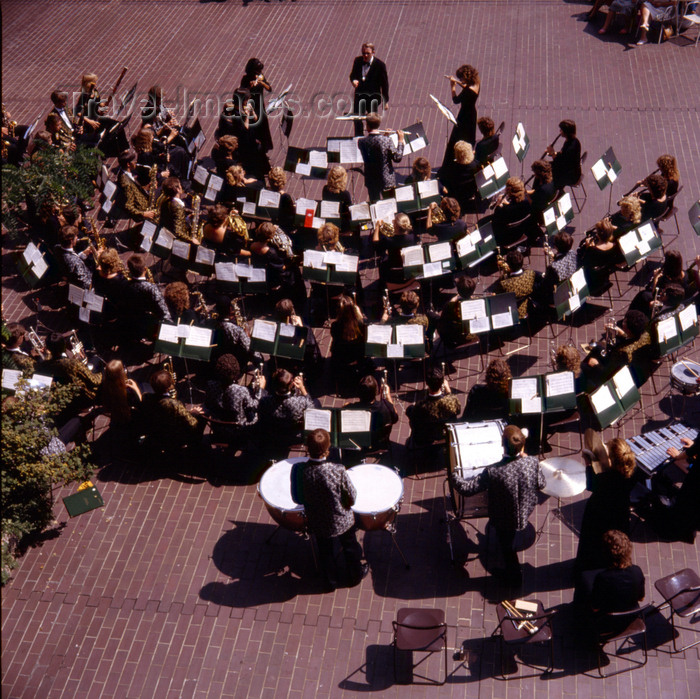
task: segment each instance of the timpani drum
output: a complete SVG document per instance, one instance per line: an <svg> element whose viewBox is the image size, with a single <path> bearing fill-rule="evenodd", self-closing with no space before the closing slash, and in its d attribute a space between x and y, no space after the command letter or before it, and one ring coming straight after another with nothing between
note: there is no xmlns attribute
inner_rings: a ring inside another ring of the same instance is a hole
<svg viewBox="0 0 700 699"><path fill-rule="evenodd" d="M672 366L670 376L671 386L684 395L695 396L700 390L700 386L697 382L697 379L700 374L700 363L690 360L682 360L677 362Z"/></svg>
<svg viewBox="0 0 700 699"><path fill-rule="evenodd" d="M268 512L272 518L279 526L292 531L303 531L306 527L306 519L303 506L296 503L292 500L291 489L291 475L292 467L295 463L309 460L303 456L284 460L272 464L262 476L258 485L258 492L263 501Z"/></svg>
<svg viewBox="0 0 700 699"><path fill-rule="evenodd" d="M364 531L371 531L387 529L392 530L394 520L399 512L403 498L403 484L401 478L396 471L386 466L378 464L363 463L348 469L348 475L357 492L356 502L352 507L356 518L357 526Z"/></svg>
<svg viewBox="0 0 700 699"><path fill-rule="evenodd" d="M479 475L485 467L500 462L503 457L502 435L505 423L501 420L481 421L483 422L454 423L446 425L448 446L448 481L454 514L459 518L475 518L487 516L488 498L486 491L470 496L463 496L454 489L451 476L456 475L466 479Z"/></svg>

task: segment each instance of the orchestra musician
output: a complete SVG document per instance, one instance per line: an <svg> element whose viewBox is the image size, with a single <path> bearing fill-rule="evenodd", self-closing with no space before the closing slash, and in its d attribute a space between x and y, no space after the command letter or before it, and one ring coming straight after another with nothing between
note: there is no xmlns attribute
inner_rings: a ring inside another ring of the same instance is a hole
<svg viewBox="0 0 700 699"><path fill-rule="evenodd" d="M136 340L152 337L156 326L160 321L172 322L172 318L162 293L156 284L147 280L146 275L147 269L143 255L135 253L128 259L127 264L129 275L125 296L123 326L125 330Z"/></svg>
<svg viewBox="0 0 700 699"><path fill-rule="evenodd" d="M456 76L449 76L451 95L453 104L459 104L460 108L446 147L442 167L447 166L453 156L454 145L459 141L465 141L473 146L476 141L477 113L476 106L480 90L480 77L477 69L467 63L457 69ZM457 90L458 85L460 89L459 94Z"/></svg>
<svg viewBox="0 0 700 699"><path fill-rule="evenodd" d="M61 117L55 112L51 112L47 116L44 123L46 131L49 135L49 143L63 152L76 151L76 145L75 140L72 134L68 134L62 127L63 121Z"/></svg>
<svg viewBox="0 0 700 699"><path fill-rule="evenodd" d="M534 177L532 190L525 190L530 201L531 213L542 226L543 222L543 212L553 204L557 197L558 192L553 182L552 167L550 162L541 159L533 162L531 166Z"/></svg>
<svg viewBox="0 0 700 699"><path fill-rule="evenodd" d="M554 184L557 190L561 190L565 187L575 185L581 177L581 145L576 135L577 131L576 124L573 120L567 119L559 122L560 136L565 139L560 151L556 151L552 145L548 146L545 151L552 159L552 172Z"/></svg>
<svg viewBox="0 0 700 699"><path fill-rule="evenodd" d="M375 56L375 46L371 43L364 43L361 48L361 55L355 58L349 78L354 88L353 115L360 117L365 117L371 113L378 113L381 105L385 110L389 110L389 86L388 75L385 63ZM362 136L362 120L358 119L354 121L355 136Z"/></svg>
<svg viewBox="0 0 700 699"><path fill-rule="evenodd" d="M248 243L247 232L242 235L240 231L235 231L229 226L231 213L227 207L222 204L217 204L208 208L205 217L205 223L202 232L202 242L204 246L215 250L217 254L232 258L245 257L250 257L251 253L247 248Z"/></svg>
<svg viewBox="0 0 700 699"><path fill-rule="evenodd" d="M253 358L250 349L250 338L246 328L244 320L237 305L234 308L234 303L230 297L221 295L216 299L215 310L217 321L215 333L215 347L212 352L212 361L224 354L230 354L235 357L240 367L245 368Z"/></svg>
<svg viewBox="0 0 700 699"><path fill-rule="evenodd" d="M347 171L341 165L335 165L329 169L327 181L322 190L322 200L327 201L339 202L340 224L341 235L350 231L351 218L349 208L353 203L351 195L347 188L348 184L348 178ZM359 242L359 232L356 240Z"/></svg>
<svg viewBox="0 0 700 699"><path fill-rule="evenodd" d="M200 319L198 315L191 307L190 293L186 283L177 281L167 284L163 292L163 296L171 316L175 321L176 324L190 325L199 321Z"/></svg>
<svg viewBox="0 0 700 699"><path fill-rule="evenodd" d="M466 221L461 218L461 210L459 202L455 198L449 197L443 197L439 205L435 202L431 203L428 209L428 215L426 225L426 230L437 237L438 241L447 241L463 237L466 232L467 226ZM439 207L442 212L444 220L438 223L434 221L434 212Z"/></svg>
<svg viewBox="0 0 700 699"><path fill-rule="evenodd" d="M153 130L156 147L160 152L160 159L165 158L165 165L170 175L186 180L189 167L189 157L187 149L187 142L182 133L180 124L173 111L166 107L164 92L161 86L156 85L151 87L148 93L146 104L141 111L142 129L147 126Z"/></svg>
<svg viewBox="0 0 700 699"><path fill-rule="evenodd" d="M82 128L79 124L78 118L74 115L72 110L67 105L68 96L65 92L56 90L52 92L50 98L54 106L51 112L57 114L61 119L60 127L67 139L72 140L82 135Z"/></svg>
<svg viewBox="0 0 700 699"><path fill-rule="evenodd" d="M512 374L509 365L502 358L496 358L489 363L484 374L485 384L474 384L468 393L467 400L461 419L468 421L493 420L499 419L506 420L509 415L509 387Z"/></svg>
<svg viewBox="0 0 700 699"><path fill-rule="evenodd" d="M454 159L440 170L439 177L448 197L456 199L462 212L466 212L469 206L473 206L477 193L477 187L475 178L476 174L481 168L481 164L476 160L472 146L465 141L457 141L454 146Z"/></svg>
<svg viewBox="0 0 700 699"><path fill-rule="evenodd" d="M270 83L263 74L264 65L258 58L250 58L246 64L244 74L241 79L239 88L249 91L257 119L255 122L250 124L250 128L259 144L262 152L266 153L273 149L273 144L264 101L264 91L270 92L272 88Z"/></svg>
<svg viewBox="0 0 700 699"><path fill-rule="evenodd" d="M657 219L664 215L668 208L668 202L667 189L668 183L665 177L658 173L651 173L644 181L645 190L638 195L641 202L641 219L644 221Z"/></svg>
<svg viewBox="0 0 700 699"><path fill-rule="evenodd" d="M183 199L184 193L180 181L177 177L171 176L165 179L162 184L162 193L157 203L157 222L175 235L176 238L197 244L198 242L192 235L187 223L185 207Z"/></svg>
<svg viewBox="0 0 700 699"><path fill-rule="evenodd" d="M533 221L528 222L531 209L530 204L526 197L524 182L518 177L511 177L506 182L505 191L496 202L492 219L494 235L499 246L508 246L519 240L525 232L531 245L539 235L540 230ZM519 221L525 221L523 226L511 226Z"/></svg>
<svg viewBox="0 0 700 699"><path fill-rule="evenodd" d="M104 298L102 314L105 323L110 323L124 317L126 311L125 304L125 296L128 283L125 274L124 266L120 259L116 249L112 248L106 248L99 253L97 267L97 273L93 277L94 291Z"/></svg>
<svg viewBox="0 0 700 699"><path fill-rule="evenodd" d="M243 166L239 164L235 164L230 166L226 171L224 178L224 183L217 196L217 203L226 203L235 204L240 197L246 198L249 189L262 189L262 183L253 177L248 177Z"/></svg>
<svg viewBox="0 0 700 699"><path fill-rule="evenodd" d="M6 327L7 334L2 345L2 367L8 369L21 371L25 377L30 377L34 372L37 359L22 351L22 346L27 335L27 330L19 323L9 323Z"/></svg>
<svg viewBox="0 0 700 699"><path fill-rule="evenodd" d="M211 156L215 163L217 174L221 177L225 177L227 171L231 166L239 164L237 158L238 144L238 140L235 136L227 135L223 135L217 139L216 143L212 149Z"/></svg>
<svg viewBox="0 0 700 699"><path fill-rule="evenodd" d="M382 382L381 390L374 376L367 375L360 380L357 390L358 401L346 403L344 407L362 410L368 410L371 414L371 449L385 448L388 444L393 425L398 422L398 415L390 389L386 381Z"/></svg>
<svg viewBox="0 0 700 699"><path fill-rule="evenodd" d="M429 445L442 437L445 424L456 420L460 412L461 408L458 398L451 391L448 379L440 367L434 367L429 370L426 380L428 395L425 399L407 408L406 412L411 428L411 438L414 445L419 446Z"/></svg>
<svg viewBox="0 0 700 699"><path fill-rule="evenodd" d="M150 192L147 192L137 180L136 171L137 155L132 151L126 151L118 157L119 168L117 179L120 188L124 196L124 208L131 218L137 221L145 219L153 221L156 217L156 211L150 207ZM153 184L149 182L149 187Z"/></svg>
<svg viewBox="0 0 700 699"><path fill-rule="evenodd" d="M536 286L539 282L541 275L533 270L523 268L523 254L518 250L510 250L504 258L508 269L506 276L502 276L498 283L498 291L504 293L514 293L518 304L518 314L520 319L525 319L528 315L530 299Z"/></svg>
<svg viewBox="0 0 700 699"><path fill-rule="evenodd" d="M476 336L468 333L465 329L461 314L461 303L472 298L477 285L476 280L461 273L455 280L456 294L444 305L440 314L428 312L428 316L435 321L441 341L448 347L454 347L471 342Z"/></svg>
<svg viewBox="0 0 700 699"><path fill-rule="evenodd" d="M78 229L74 226L64 226L59 233L59 243L54 249L55 257L63 276L69 283L84 289L90 289L92 285L92 273L85 262L92 254L94 249L91 245L81 253L77 253L74 249L78 239Z"/></svg>
<svg viewBox="0 0 700 699"><path fill-rule="evenodd" d="M494 159L500 148L500 137L495 131L495 125L493 119L489 117L482 117L477 120L477 125L482 137L476 144L474 148L475 159L482 165L485 165Z"/></svg>
<svg viewBox="0 0 700 699"><path fill-rule="evenodd" d="M391 225L393 235L388 236L382 233L382 222L378 221L373 230L372 241L375 247L376 253L380 258L379 269L380 277L384 282L399 283L403 281L403 267L401 253L401 249L407 247L415 245L417 241L409 216L404 213L397 213Z"/></svg>
<svg viewBox="0 0 700 699"><path fill-rule="evenodd" d="M642 212L640 199L637 196L629 195L622 198L619 203L620 209L609 218L614 228L614 234L617 239L622 235L640 224L642 220Z"/></svg>
<svg viewBox="0 0 700 699"><path fill-rule="evenodd" d="M366 123L367 135L358 141L358 147L363 158L365 183L370 201L376 201L380 199L382 192L396 186L396 181L393 164L401 161L403 155L405 139L402 131L398 131L398 144L396 148L389 137L378 132L382 119L376 112L371 112L365 119Z"/></svg>
<svg viewBox="0 0 700 699"><path fill-rule="evenodd" d="M286 173L282 167L272 167L267 174L268 184L271 190L280 194L280 202L278 212L273 218L273 222L283 230L288 236L292 236L295 229L295 212L296 210L295 201L291 194L286 191L287 181Z"/></svg>

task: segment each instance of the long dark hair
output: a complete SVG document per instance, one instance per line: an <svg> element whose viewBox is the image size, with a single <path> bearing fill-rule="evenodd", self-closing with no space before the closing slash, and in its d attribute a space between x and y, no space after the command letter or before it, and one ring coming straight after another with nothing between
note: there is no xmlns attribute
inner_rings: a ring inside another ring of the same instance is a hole
<svg viewBox="0 0 700 699"><path fill-rule="evenodd" d="M258 58L250 58L246 64L245 69L245 75L249 77L254 77L262 72L264 65Z"/></svg>

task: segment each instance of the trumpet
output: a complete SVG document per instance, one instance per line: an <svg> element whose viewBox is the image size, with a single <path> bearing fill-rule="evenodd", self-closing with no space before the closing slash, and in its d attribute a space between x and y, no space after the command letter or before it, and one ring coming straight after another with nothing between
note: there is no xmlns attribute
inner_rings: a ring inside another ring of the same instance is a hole
<svg viewBox="0 0 700 699"><path fill-rule="evenodd" d="M176 374L174 370L173 362L172 357L168 357L168 359L163 363L162 368L170 375L173 385L168 392L168 396L173 399L177 397L177 393L175 385L177 380Z"/></svg>
<svg viewBox="0 0 700 699"><path fill-rule="evenodd" d="M42 359L46 359L46 348L45 341L41 338L39 336L35 329L30 328L27 333L27 337L32 345L33 349Z"/></svg>
<svg viewBox="0 0 700 699"><path fill-rule="evenodd" d="M72 330L69 335L69 343L71 347L71 353L74 358L79 360L82 364L87 365L88 363L88 359L82 342L79 338L76 330Z"/></svg>
<svg viewBox="0 0 700 699"><path fill-rule="evenodd" d="M254 374L253 379L251 383L253 390L257 392L260 386L260 378L263 374L263 370L264 366L263 362L261 362L254 368Z"/></svg>
<svg viewBox="0 0 700 699"><path fill-rule="evenodd" d="M549 148L553 148L554 146L562 135L561 132L560 132L544 152L540 159L542 159L547 155L547 151Z"/></svg>

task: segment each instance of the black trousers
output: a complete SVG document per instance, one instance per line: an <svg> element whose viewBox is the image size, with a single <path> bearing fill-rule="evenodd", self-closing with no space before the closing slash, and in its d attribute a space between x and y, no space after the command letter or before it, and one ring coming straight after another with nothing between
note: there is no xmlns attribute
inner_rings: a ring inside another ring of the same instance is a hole
<svg viewBox="0 0 700 699"><path fill-rule="evenodd" d="M338 583L338 573L335 556L335 541L339 542L345 561L349 585L357 584L361 579L362 570L361 566L362 550L356 536L356 530L354 526L339 536L328 538L316 536L316 540L319 552L320 565L325 578L329 585L336 587Z"/></svg>
<svg viewBox="0 0 700 699"><path fill-rule="evenodd" d="M496 528L496 532L498 540L505 563L505 573L511 582L519 582L521 578L521 571L518 556L514 546L516 531L515 529L502 529Z"/></svg>
<svg viewBox="0 0 700 699"><path fill-rule="evenodd" d="M369 112L379 112L379 107L382 103L382 99L381 94L363 94L355 92L353 106L353 114L365 117ZM355 136L362 136L364 132L364 121L360 120L354 120L354 126Z"/></svg>

